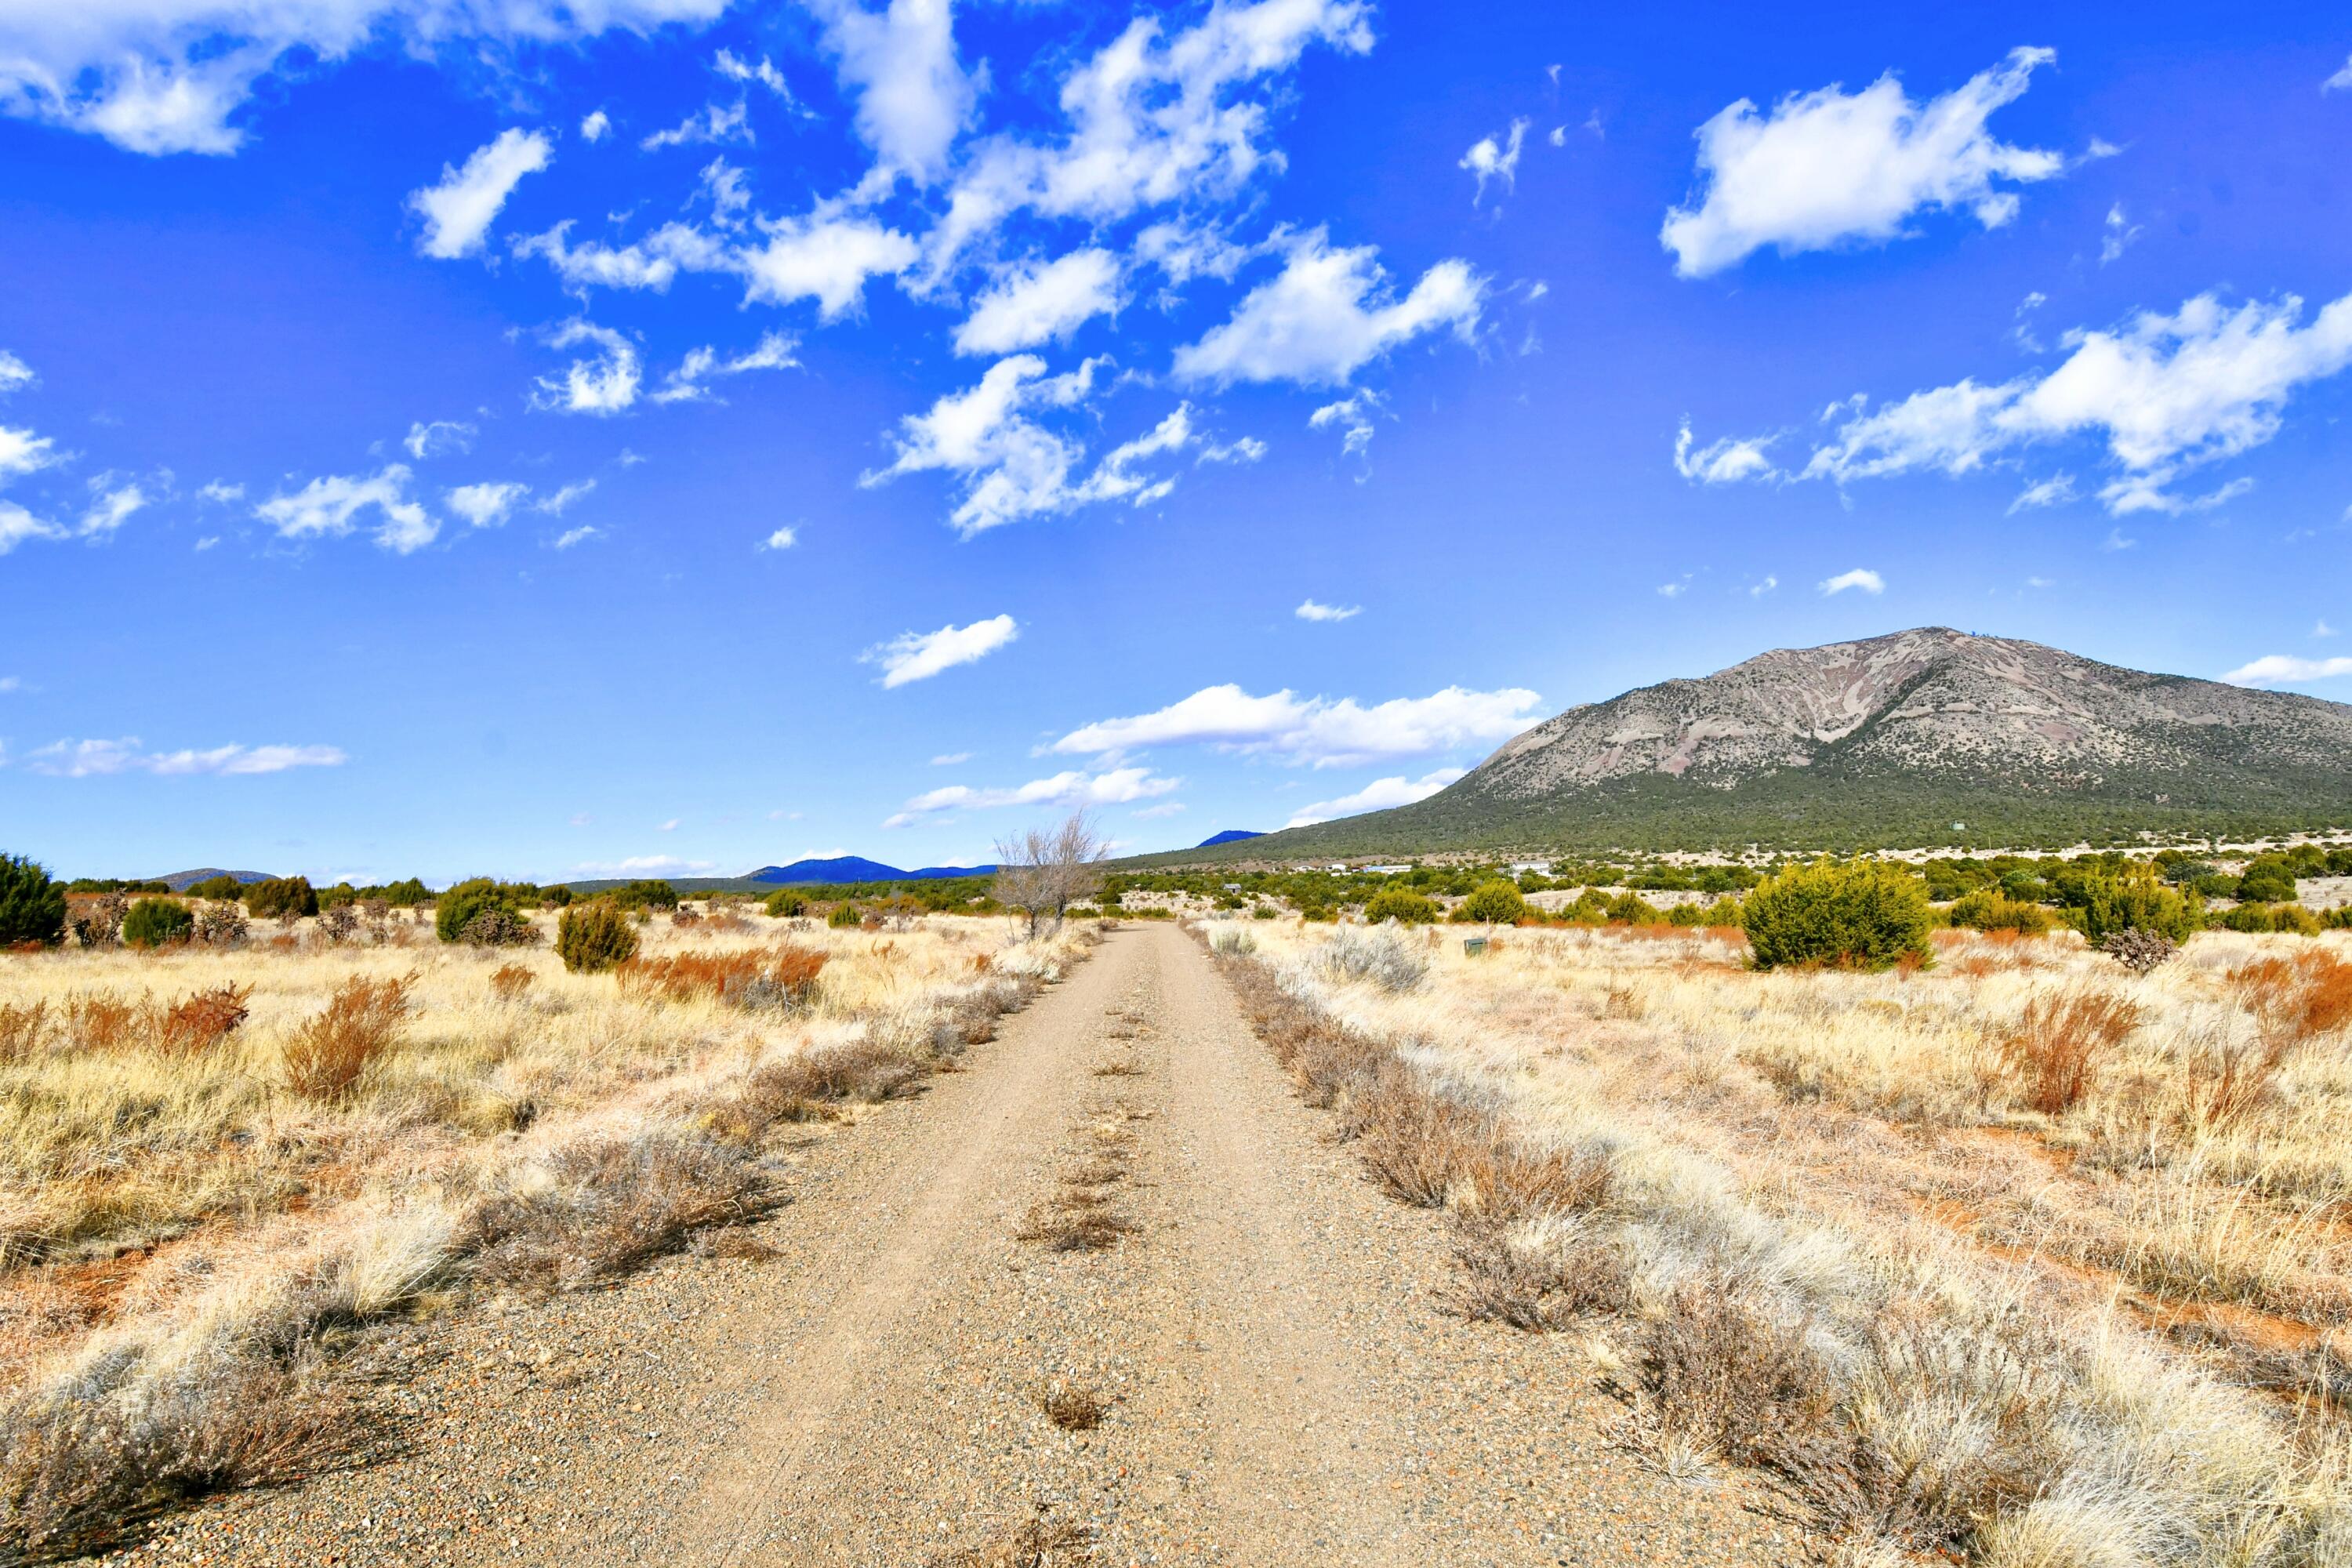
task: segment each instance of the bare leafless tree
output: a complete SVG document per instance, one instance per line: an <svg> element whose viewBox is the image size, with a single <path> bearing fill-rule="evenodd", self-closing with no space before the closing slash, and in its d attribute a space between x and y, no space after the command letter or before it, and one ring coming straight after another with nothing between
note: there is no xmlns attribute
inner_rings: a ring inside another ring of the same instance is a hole
<svg viewBox="0 0 2352 1568"><path fill-rule="evenodd" d="M1100 864L1109 857L1109 845L1084 811L1075 811L1055 829L1032 828L996 843L995 896L1000 903L1024 917L1028 934L1033 937L1057 928L1069 906L1096 893L1102 881Z"/></svg>

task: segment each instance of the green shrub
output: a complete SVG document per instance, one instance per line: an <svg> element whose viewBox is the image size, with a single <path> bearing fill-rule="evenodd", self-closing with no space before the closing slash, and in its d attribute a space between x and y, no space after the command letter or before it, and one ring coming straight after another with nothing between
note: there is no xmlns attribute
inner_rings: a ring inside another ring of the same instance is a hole
<svg viewBox="0 0 2352 1568"><path fill-rule="evenodd" d="M570 886L555 885L541 889L541 901L545 907L558 909L568 907L573 902L575 895Z"/></svg>
<svg viewBox="0 0 2352 1568"><path fill-rule="evenodd" d="M1707 923L1706 906L1686 902L1678 904L1666 912L1667 924L1681 928L1696 928Z"/></svg>
<svg viewBox="0 0 2352 1568"><path fill-rule="evenodd" d="M2011 899L1992 889L1980 889L1954 900L1948 913L1950 925L1985 931L2003 930L2030 934L2047 932L2055 923L2055 917L2042 905Z"/></svg>
<svg viewBox="0 0 2352 1568"><path fill-rule="evenodd" d="M2333 907L2319 917L2323 928L2328 930L2352 930L2352 902Z"/></svg>
<svg viewBox="0 0 2352 1568"><path fill-rule="evenodd" d="M1638 925L1654 925L1664 922L1665 917L1660 910L1641 898L1634 891L1627 890L1608 900L1605 906L1605 918L1608 922Z"/></svg>
<svg viewBox="0 0 2352 1568"><path fill-rule="evenodd" d="M854 902L844 900L834 907L827 916L827 926L833 928L852 928L859 926L862 921L862 913Z"/></svg>
<svg viewBox="0 0 2352 1568"><path fill-rule="evenodd" d="M1697 922L1701 926L1717 928L1736 927L1740 924L1742 905L1740 899L1727 896L1707 906L1704 911L1704 918Z"/></svg>
<svg viewBox="0 0 2352 1568"><path fill-rule="evenodd" d="M435 930L440 942L453 943L467 940L467 931L478 917L490 910L514 911L512 902L492 879L484 878L459 882L440 894L435 901Z"/></svg>
<svg viewBox="0 0 2352 1568"><path fill-rule="evenodd" d="M1584 926L1600 926L1607 922L1610 900L1596 889L1588 888L1573 901L1561 909L1558 917L1566 922Z"/></svg>
<svg viewBox="0 0 2352 1568"><path fill-rule="evenodd" d="M256 918L267 918L292 913L302 917L319 913L319 901L315 891L306 877L275 878L247 885L242 890L248 911Z"/></svg>
<svg viewBox="0 0 2352 1568"><path fill-rule="evenodd" d="M796 918L803 915L807 908L807 900L802 893L790 889L782 889L770 894L764 902L765 912L771 917L782 918Z"/></svg>
<svg viewBox="0 0 2352 1568"><path fill-rule="evenodd" d="M188 896L211 900L231 900L240 899L243 889L235 877L224 874L191 885L185 891Z"/></svg>
<svg viewBox="0 0 2352 1568"><path fill-rule="evenodd" d="M1331 905L1319 902L1310 902L1301 906L1299 912L1302 921L1312 923L1332 923L1339 918Z"/></svg>
<svg viewBox="0 0 2352 1568"><path fill-rule="evenodd" d="M2066 918L2095 946L2111 933L2134 929L2157 932L2177 942L2183 942L2204 923L2202 901L2164 887L2151 868L2141 865L2115 875L2088 878L2073 896L2076 901Z"/></svg>
<svg viewBox="0 0 2352 1568"><path fill-rule="evenodd" d="M1907 955L1925 961L1930 921L1926 882L1905 868L1887 862L1824 860L1784 870L1760 883L1742 902L1742 921L1758 969L1769 969L1784 964L1817 963L1847 968L1881 969Z"/></svg>
<svg viewBox="0 0 2352 1568"><path fill-rule="evenodd" d="M1272 905L1261 903L1253 907L1250 911L1251 918L1257 920L1271 920L1278 918L1280 912Z"/></svg>
<svg viewBox="0 0 2352 1568"><path fill-rule="evenodd" d="M127 946L152 949L190 939L195 921L187 909L176 900L149 897L135 901L124 916L119 938Z"/></svg>
<svg viewBox="0 0 2352 1568"><path fill-rule="evenodd" d="M1528 914L1529 907L1517 887L1507 879L1496 879L1483 882L1474 889L1456 909L1453 917L1455 921L1466 923L1513 924Z"/></svg>
<svg viewBox="0 0 2352 1568"><path fill-rule="evenodd" d="M662 879L635 879L607 895L623 907L632 909L647 907L672 910L678 905L679 896L670 883Z"/></svg>
<svg viewBox="0 0 2352 1568"><path fill-rule="evenodd" d="M620 907L610 899L574 903L563 910L559 922L556 949L568 972L593 973L608 971L635 955L639 939Z"/></svg>
<svg viewBox="0 0 2352 1568"><path fill-rule="evenodd" d="M387 885L383 890L383 896L387 903L395 908L414 908L432 901L433 896L418 878L412 878Z"/></svg>
<svg viewBox="0 0 2352 1568"><path fill-rule="evenodd" d="M1364 918L1369 923L1379 924L1394 920L1404 925L1433 923L1441 918L1442 910L1433 899L1400 888L1385 888L1373 895L1364 906Z"/></svg>
<svg viewBox="0 0 2352 1568"><path fill-rule="evenodd" d="M51 946L63 941L66 920L66 888L49 878L45 868L27 858L0 854L0 949L29 942Z"/></svg>
<svg viewBox="0 0 2352 1568"><path fill-rule="evenodd" d="M2250 866L2238 881L2236 898L2248 902L2291 902L2295 897L2295 879L2287 868L2280 864L2258 862Z"/></svg>

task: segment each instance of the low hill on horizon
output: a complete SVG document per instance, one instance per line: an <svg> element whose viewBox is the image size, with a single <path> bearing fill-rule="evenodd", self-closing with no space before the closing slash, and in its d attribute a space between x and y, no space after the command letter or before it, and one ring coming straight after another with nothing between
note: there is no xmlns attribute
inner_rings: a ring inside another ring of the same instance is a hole
<svg viewBox="0 0 2352 1568"><path fill-rule="evenodd" d="M2137 835L2266 834L2352 826L2352 705L2113 666L2032 642L1929 626L1853 642L1772 651L1700 679L1671 679L1570 710L1511 740L1447 789L1411 805L1271 834L1245 844L1145 857L1146 862L1475 850L1861 849L1895 847L2032 846L2126 840Z"/></svg>
<svg viewBox="0 0 2352 1568"><path fill-rule="evenodd" d="M910 880L926 880L993 875L994 866L963 868L931 867L905 870L854 855L820 859L803 859L783 866L769 866L747 874L743 880L776 886L803 884L848 884Z"/></svg>
<svg viewBox="0 0 2352 1568"><path fill-rule="evenodd" d="M1263 831L1229 829L1214 834L1195 847L1205 848L1266 837Z"/></svg>
<svg viewBox="0 0 2352 1568"><path fill-rule="evenodd" d="M269 879L273 874L245 870L233 871L216 868L203 868L176 872L146 879L163 882L174 892L182 892L190 887L226 875L242 884L249 884Z"/></svg>

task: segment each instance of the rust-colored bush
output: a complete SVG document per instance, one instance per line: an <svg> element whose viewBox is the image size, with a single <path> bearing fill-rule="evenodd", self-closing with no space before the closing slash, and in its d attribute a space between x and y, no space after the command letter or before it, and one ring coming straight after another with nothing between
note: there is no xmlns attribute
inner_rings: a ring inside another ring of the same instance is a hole
<svg viewBox="0 0 2352 1568"><path fill-rule="evenodd" d="M682 1002L707 995L741 1006L796 1005L804 1003L829 955L824 952L787 942L772 949L752 948L719 952L695 952L661 958L627 960L615 971L623 989L641 991Z"/></svg>
<svg viewBox="0 0 2352 1568"><path fill-rule="evenodd" d="M2287 1050L2343 1028L2352 1021L2352 965L2326 952L2309 952L2293 959L2269 956L2232 969L2227 977L2242 1008L2252 1016L2264 1038L2283 1040Z"/></svg>
<svg viewBox="0 0 2352 1568"><path fill-rule="evenodd" d="M535 978L531 971L521 964L510 963L503 965L490 975L488 983L493 994L502 1001L513 1001L521 997L531 986Z"/></svg>
<svg viewBox="0 0 2352 1568"><path fill-rule="evenodd" d="M13 1062L32 1055L40 1043L47 1017L47 1003L44 1000L26 1005L0 1005L0 1062Z"/></svg>
<svg viewBox="0 0 2352 1568"><path fill-rule="evenodd" d="M133 1043L139 1021L140 1007L110 993L75 993L66 997L63 1006L64 1025L68 1039L75 1048L105 1053L126 1048Z"/></svg>
<svg viewBox="0 0 2352 1568"><path fill-rule="evenodd" d="M212 1047L247 1021L252 987L222 986L192 994L158 1015L155 1032L156 1048L169 1054L194 1054Z"/></svg>
<svg viewBox="0 0 2352 1568"><path fill-rule="evenodd" d="M299 1027L285 1047L284 1062L289 1086L310 1099L337 1099L346 1094L368 1065L394 1046L409 1011L408 991L416 977L413 974L374 982L356 975L338 988L325 1010Z"/></svg>
<svg viewBox="0 0 2352 1568"><path fill-rule="evenodd" d="M2045 1114L2059 1115L2077 1105L2088 1091L2099 1058L2127 1037L2143 1018L2137 1003L2108 993L2087 989L2038 996L2029 1002L2017 1025L2000 1041L2004 1061L2023 1079L2026 1104Z"/></svg>

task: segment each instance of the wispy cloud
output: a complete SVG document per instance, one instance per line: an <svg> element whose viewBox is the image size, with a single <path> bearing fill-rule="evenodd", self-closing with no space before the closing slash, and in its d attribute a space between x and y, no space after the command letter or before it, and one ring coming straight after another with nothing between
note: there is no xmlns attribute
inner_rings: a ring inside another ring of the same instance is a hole
<svg viewBox="0 0 2352 1568"><path fill-rule="evenodd" d="M1883 594L1885 587L1884 579L1876 571L1864 568L1856 568L1822 581L1818 585L1818 591L1825 595L1832 595L1854 589L1872 595Z"/></svg>
<svg viewBox="0 0 2352 1568"><path fill-rule="evenodd" d="M884 671L880 683L887 689L935 676L956 666L973 662L1017 639L1018 625L1010 615L999 615L964 626L946 626L929 633L906 633L859 656L862 661L879 665Z"/></svg>
<svg viewBox="0 0 2352 1568"><path fill-rule="evenodd" d="M37 773L76 778L141 773L161 776L215 775L235 776L271 774L297 768L341 766L350 759L341 748L324 745L246 745L235 743L207 749L157 752L145 750L136 736L108 740L58 741L26 753L26 767Z"/></svg>

